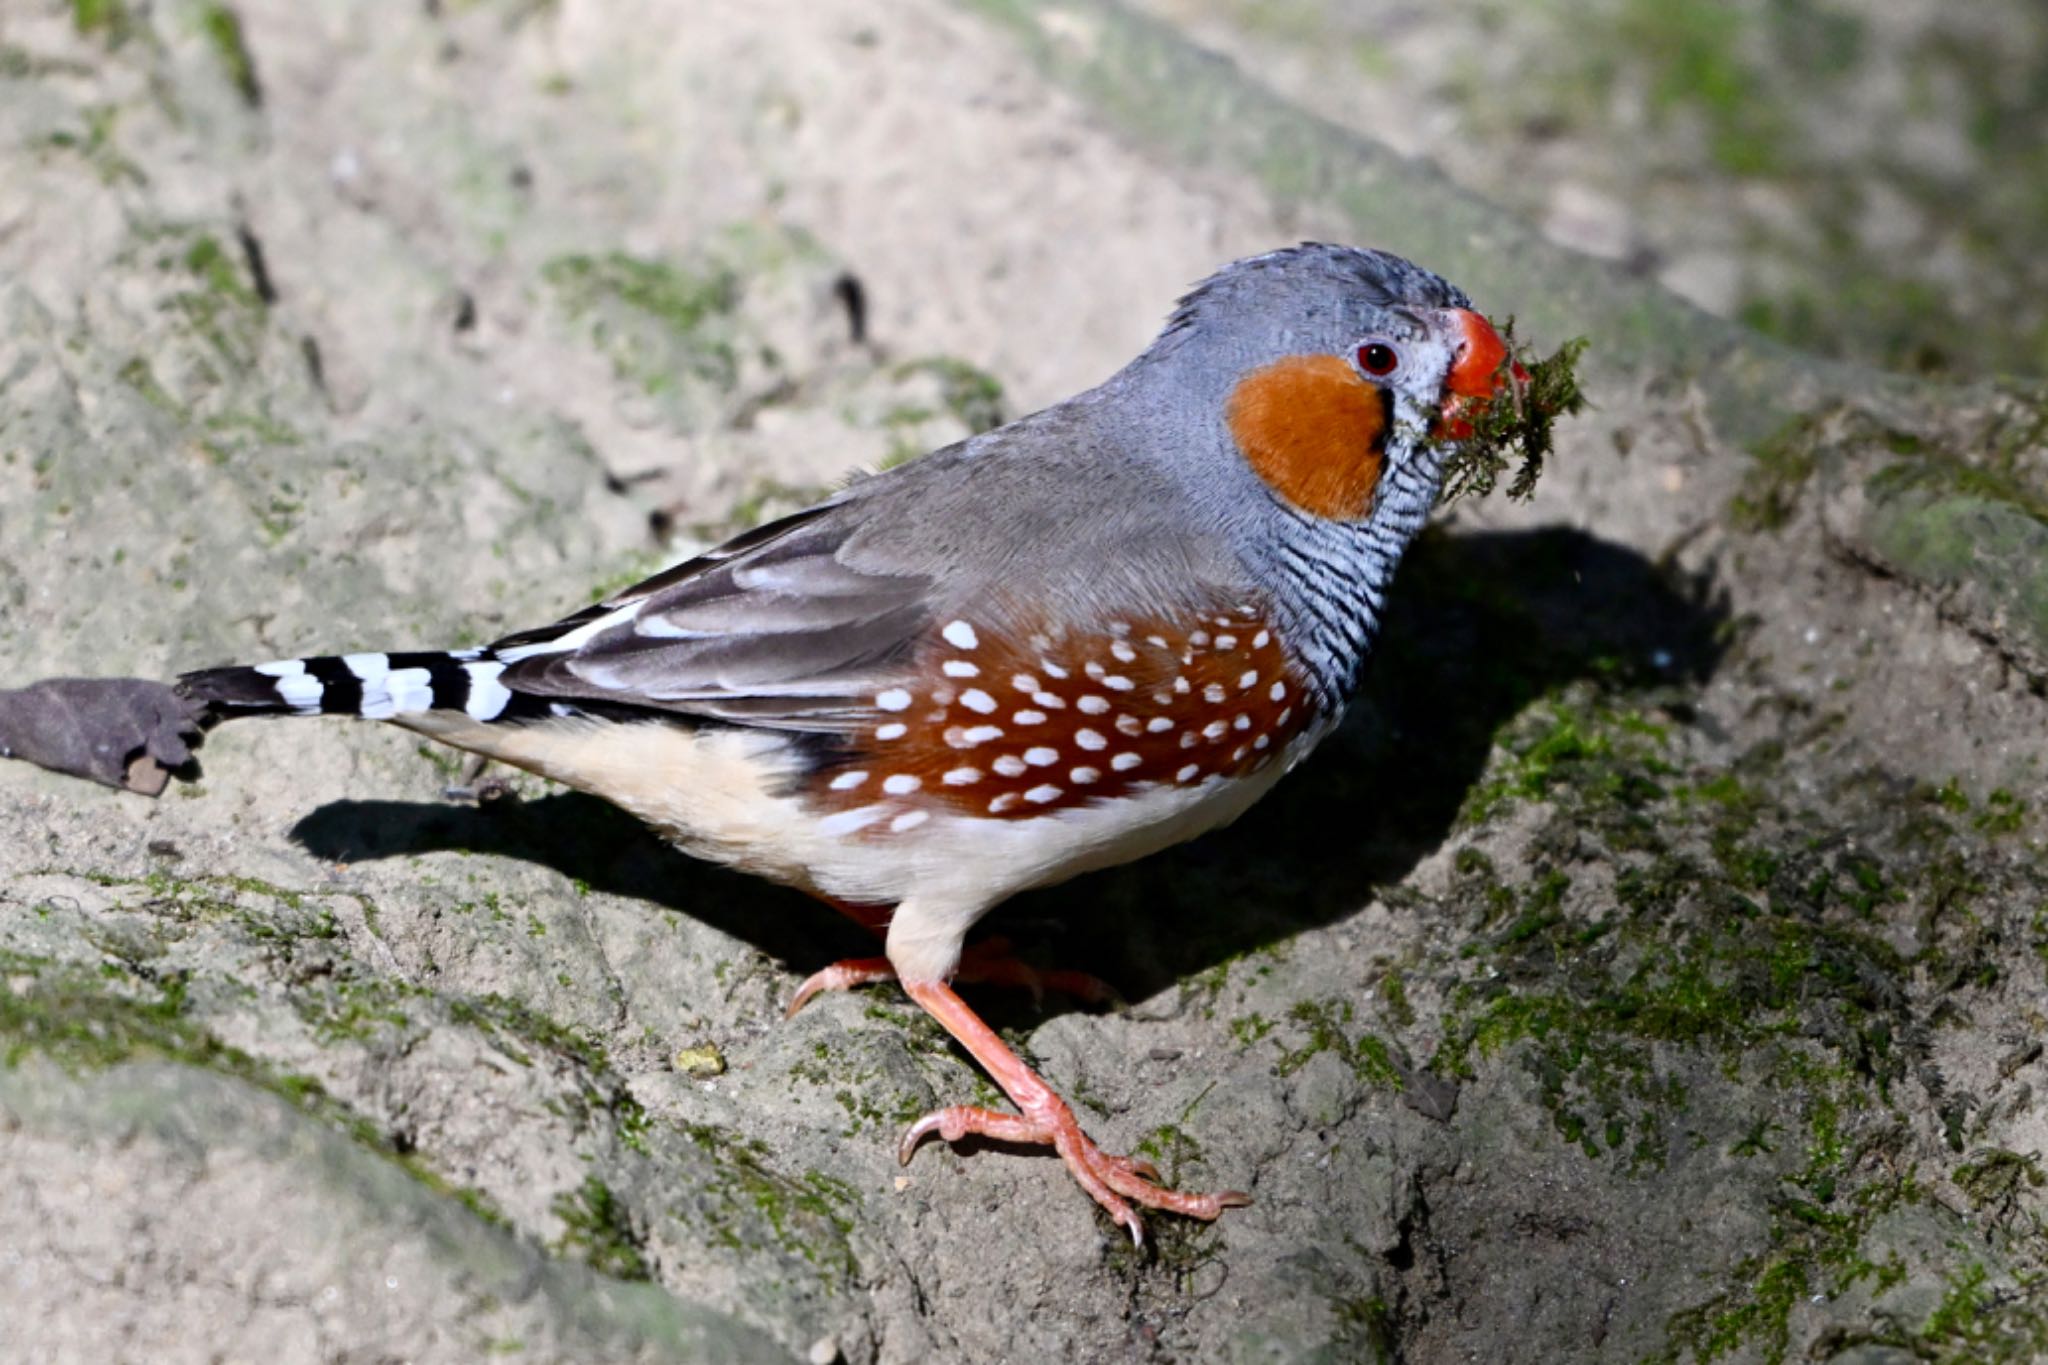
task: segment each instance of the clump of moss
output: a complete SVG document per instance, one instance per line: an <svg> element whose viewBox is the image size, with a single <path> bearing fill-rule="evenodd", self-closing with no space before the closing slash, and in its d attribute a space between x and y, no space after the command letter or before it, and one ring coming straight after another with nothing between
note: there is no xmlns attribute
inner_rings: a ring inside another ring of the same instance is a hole
<svg viewBox="0 0 2048 1365"><path fill-rule="evenodd" d="M253 108L262 104L262 94L253 58L246 40L242 23L236 12L226 4L214 3L205 6L198 15L201 29L228 78L246 104Z"/></svg>
<svg viewBox="0 0 2048 1365"><path fill-rule="evenodd" d="M556 1251L578 1254L593 1268L624 1280L651 1280L652 1270L645 1255L645 1237L634 1224L630 1211L598 1176L590 1175L579 1188L559 1195L552 1207L564 1230L553 1246Z"/></svg>
<svg viewBox="0 0 2048 1365"><path fill-rule="evenodd" d="M1458 439L1446 462L1442 496L1444 501L1489 494L1515 459L1520 459L1506 490L1510 499L1525 500L1532 495L1546 458L1554 448L1554 425L1558 418L1578 413L1586 404L1576 373L1577 362L1589 343L1583 338L1570 339L1547 357L1538 357L1532 348L1516 342L1512 318L1501 329L1508 347L1495 374L1500 397L1482 407L1467 409L1460 417L1472 432Z"/></svg>

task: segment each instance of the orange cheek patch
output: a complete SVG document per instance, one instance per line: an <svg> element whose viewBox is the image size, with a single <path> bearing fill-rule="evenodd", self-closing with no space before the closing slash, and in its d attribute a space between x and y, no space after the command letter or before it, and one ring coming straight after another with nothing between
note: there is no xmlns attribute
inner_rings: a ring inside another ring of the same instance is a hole
<svg viewBox="0 0 2048 1365"><path fill-rule="evenodd" d="M1309 514L1336 519L1357 519L1369 510L1383 469L1386 416L1382 396L1339 356L1301 355L1286 358L1251 373L1234 388L1226 413L1227 424L1242 454L1264 481L1289 502Z"/></svg>

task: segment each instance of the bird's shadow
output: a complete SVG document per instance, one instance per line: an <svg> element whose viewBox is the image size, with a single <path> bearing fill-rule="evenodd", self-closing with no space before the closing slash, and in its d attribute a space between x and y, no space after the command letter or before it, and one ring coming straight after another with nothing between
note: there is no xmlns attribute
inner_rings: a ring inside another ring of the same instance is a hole
<svg viewBox="0 0 2048 1365"><path fill-rule="evenodd" d="M1105 977L1129 998L1143 998L1245 952L1351 914L1379 888L1397 883L1449 835L1503 725L1536 699L1581 678L1614 688L1702 682L1718 665L1728 608L1704 587L1623 547L1571 529L1428 534L1411 550L1395 588L1372 675L1343 730L1238 824L1153 859L1019 897L989 922L1031 952ZM873 953L873 939L812 900L686 857L618 809L586 795L563 794L477 806L374 801L332 803L298 822L293 838L323 860L357 862L442 850L484 852L542 863L588 886L682 911L806 973L834 957Z"/></svg>

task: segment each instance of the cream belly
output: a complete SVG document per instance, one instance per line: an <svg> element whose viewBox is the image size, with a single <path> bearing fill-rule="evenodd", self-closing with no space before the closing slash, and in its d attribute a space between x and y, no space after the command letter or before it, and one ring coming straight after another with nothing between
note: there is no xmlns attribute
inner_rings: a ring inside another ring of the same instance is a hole
<svg viewBox="0 0 2048 1365"><path fill-rule="evenodd" d="M519 726L482 725L459 713L436 711L405 717L394 722L439 741L513 764L611 801L651 824L687 852L850 903L896 906L886 944L889 957L905 980L942 981L956 967L965 933L984 913L1019 892L1145 856L1235 820L1311 747L1317 735L1296 739L1282 759L1247 777L1151 788L1104 805L1072 807L1037 818L1000 820L934 812L910 822L894 818L925 807L885 804L861 821L823 819L788 790L801 762L789 740L773 731L615 723L574 717Z"/></svg>

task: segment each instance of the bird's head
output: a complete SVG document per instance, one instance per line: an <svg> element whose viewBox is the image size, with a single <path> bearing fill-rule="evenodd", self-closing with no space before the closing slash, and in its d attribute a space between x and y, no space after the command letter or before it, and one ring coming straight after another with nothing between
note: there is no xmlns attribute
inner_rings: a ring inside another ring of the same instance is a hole
<svg viewBox="0 0 2048 1365"><path fill-rule="evenodd" d="M1225 454L1242 462L1284 503L1311 516L1338 521L1366 520L1394 484L1426 514L1451 445L1472 435L1471 418L1519 374L1501 337L1461 290L1427 270L1388 253L1312 243L1234 262L1187 294L1144 361L1160 366L1209 429L1220 427Z"/></svg>

